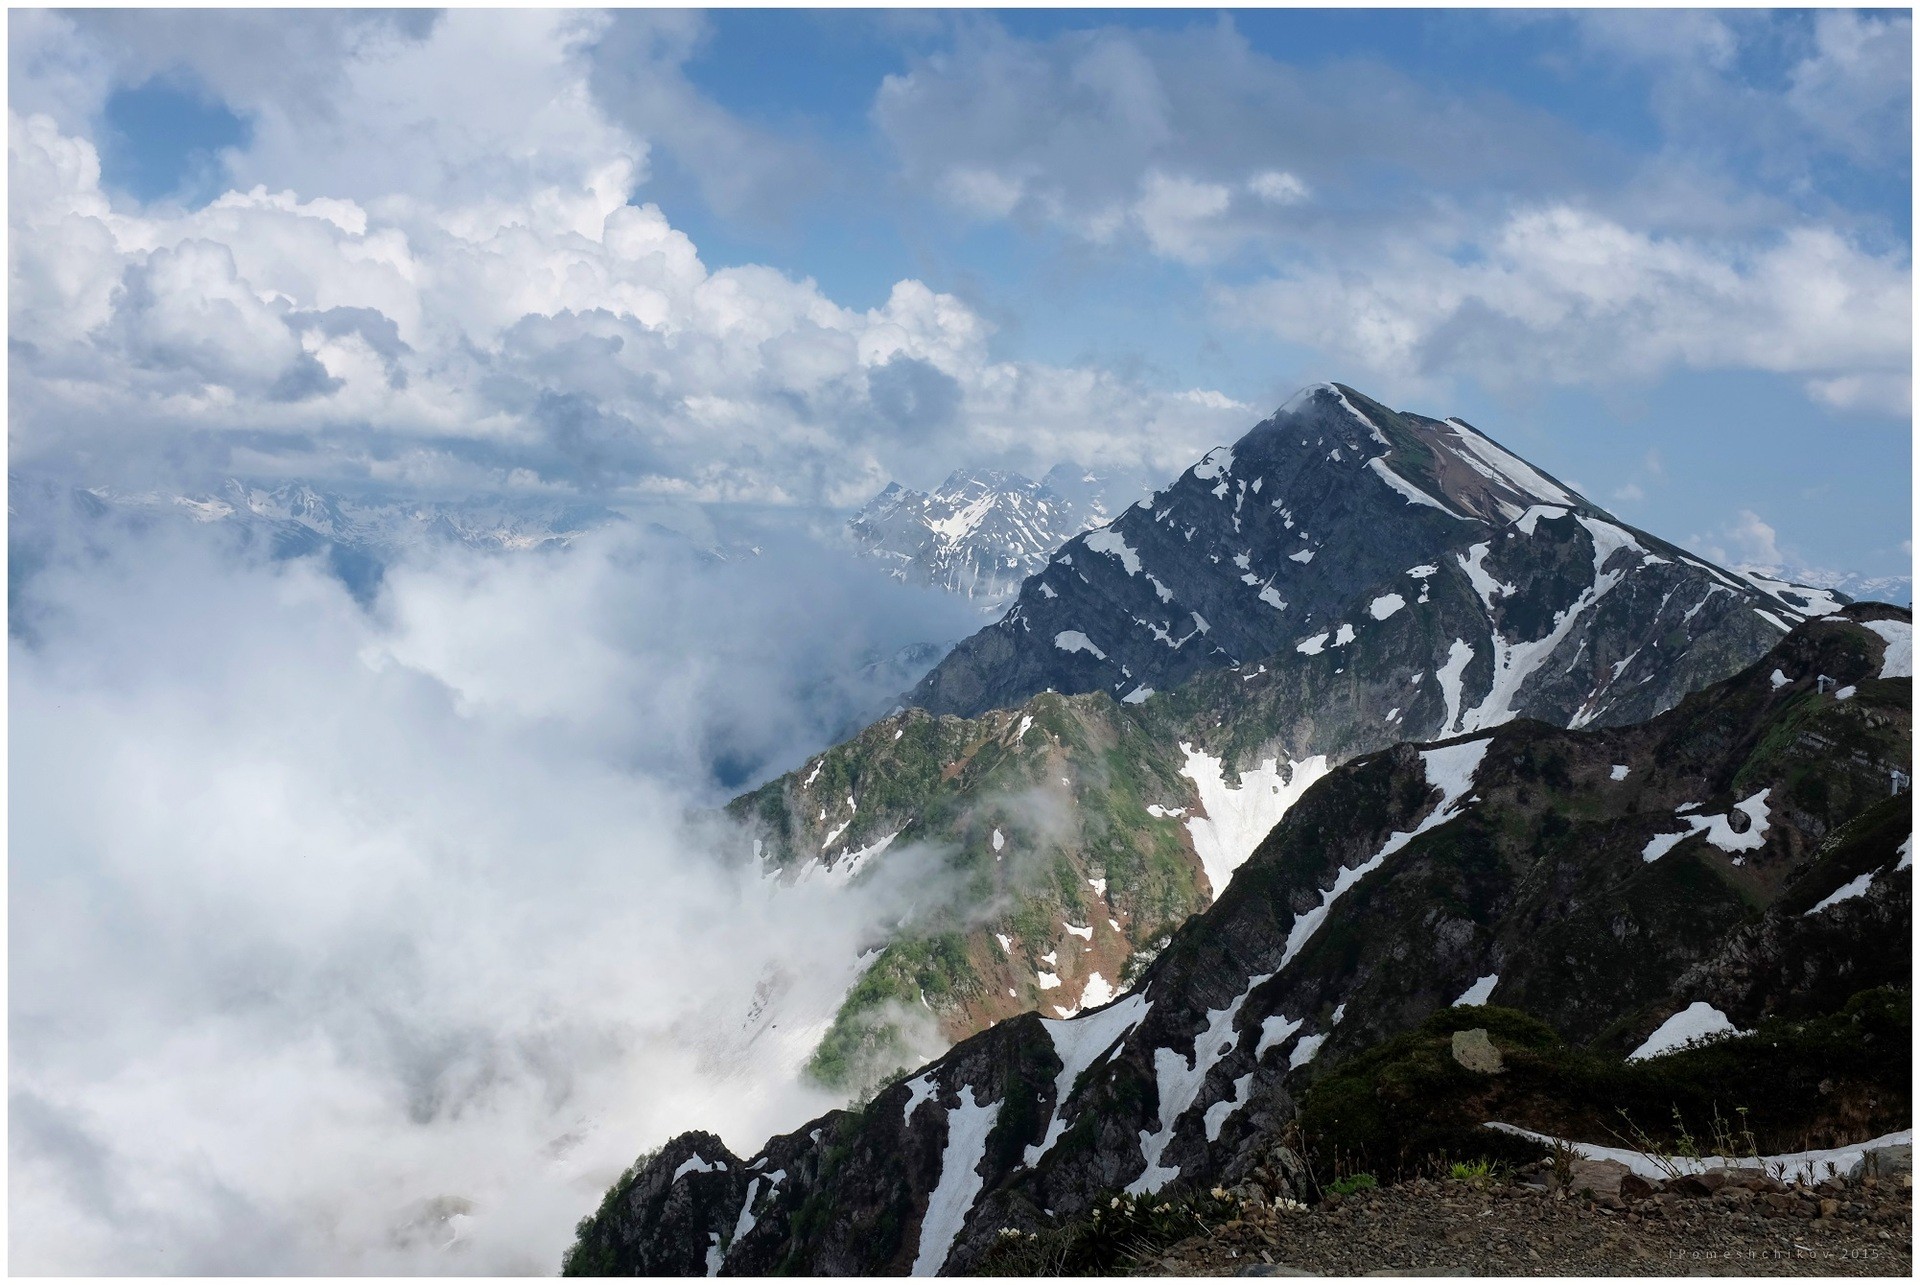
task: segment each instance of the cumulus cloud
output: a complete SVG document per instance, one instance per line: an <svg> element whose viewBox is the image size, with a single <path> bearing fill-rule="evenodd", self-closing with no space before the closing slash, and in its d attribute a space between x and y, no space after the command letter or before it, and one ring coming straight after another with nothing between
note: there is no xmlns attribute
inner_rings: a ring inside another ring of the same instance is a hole
<svg viewBox="0 0 1920 1285"><path fill-rule="evenodd" d="M1909 404L1910 258L1903 231L1837 211L1827 191L1834 164L1904 167L1911 22L1904 16L1594 13L1514 18L1524 28L1571 24L1584 75L1641 74L1664 140L1636 155L1513 101L1418 83L1374 62L1292 63L1252 50L1228 22L1163 33L1099 28L1028 40L982 24L883 83L872 109L908 176L975 217L1013 220L1101 246L1145 252L1213 272L1223 319L1309 346L1330 366L1411 394L1440 395L1460 376L1507 390L1654 380L1675 369L1771 371L1797 378L1816 401L1877 414L1904 414ZM1754 50L1804 42L1772 86L1750 73Z"/></svg>
<svg viewBox="0 0 1920 1285"><path fill-rule="evenodd" d="M800 762L885 680L861 673L862 654L948 623L953 604L793 550L718 565L673 538L634 528L549 554L491 558L448 552L394 569L369 612L308 559L269 565L214 543L213 530L91 528L19 584L10 654L12 758L10 1184L13 1269L61 1273L552 1272L578 1218L638 1151L688 1127L712 1128L745 1149L833 1104L797 1074L866 950L908 904L942 885L939 853L892 853L871 887L765 881L741 837L703 813L748 764L756 776Z"/></svg>
<svg viewBox="0 0 1920 1285"><path fill-rule="evenodd" d="M283 86L227 69L233 32L196 55L202 18L88 18L32 25L40 52L15 64L50 82L20 96L49 110L10 113L13 249L11 257L15 460L31 464L59 456L150 478L166 469L372 479L398 486L509 485L522 475L607 493L843 505L861 502L891 476L922 482L981 459L1038 472L1062 457L1166 468L1245 426L1193 401L1110 373L994 359L987 322L955 297L903 279L878 308L849 309L806 281L755 264L713 269L657 206L633 199L645 182L655 117L703 110L682 80L665 89L630 67L618 119L592 84L605 41L645 46L663 67L686 55L677 17L462 11L419 24L315 18L318 67ZM204 77L248 113L252 141L223 158L235 186L200 210L116 205L104 190L79 91L49 69L60 33L114 67L116 58ZM154 36L144 64L130 52L138 32Z"/></svg>
<svg viewBox="0 0 1920 1285"><path fill-rule="evenodd" d="M1911 145L1912 38L1910 13L1865 14L1834 9L1814 14L1814 49L1793 68L1787 102L1826 142L1859 161L1904 163L1909 158Z"/></svg>
<svg viewBox="0 0 1920 1285"><path fill-rule="evenodd" d="M1708 535L1689 536L1689 547L1698 548L1710 558L1729 566L1777 568L1787 560L1778 543L1778 534L1775 528L1750 509L1742 509L1735 521Z"/></svg>
<svg viewBox="0 0 1920 1285"><path fill-rule="evenodd" d="M845 164L828 162L816 144L804 136L777 136L738 118L702 94L688 79L684 67L710 35L706 16L688 11L628 9L614 15L592 49L590 85L607 114L637 136L648 138L691 176L706 204L721 215L775 221L821 190Z"/></svg>
<svg viewBox="0 0 1920 1285"><path fill-rule="evenodd" d="M1217 262L1251 247L1277 253L1296 239L1350 238L1425 209L1428 194L1493 179L1505 185L1569 184L1618 174L1617 158L1541 114L1498 102L1450 98L1380 65L1357 61L1312 68L1283 63L1253 50L1228 21L1179 31L1077 30L1045 40L1022 40L989 23L964 28L951 48L927 53L881 84L872 112L909 178L977 216L1023 220L1103 244L1140 244L1168 258L1195 264Z"/></svg>
<svg viewBox="0 0 1920 1285"><path fill-rule="evenodd" d="M1467 369L1493 387L1522 388L1547 383L1595 386L1618 380L1647 380L1676 368L1765 370L1803 378L1810 394L1836 405L1903 415L1910 404L1911 281L1905 251L1870 252L1829 230L1804 226L1757 241L1735 243L1643 233L1590 210L1557 205L1518 211L1482 238L1451 246L1410 238L1388 245L1373 265L1321 264L1250 286L1220 289L1217 298L1226 314L1246 324L1331 351L1400 386L1421 386Z"/></svg>
<svg viewBox="0 0 1920 1285"><path fill-rule="evenodd" d="M1629 67L1650 77L1652 106L1670 143L1708 154L1752 150L1765 170L1801 177L1826 160L1905 170L1910 152L1911 15L1898 12L1860 13L1837 10L1802 13L1596 9L1563 14L1530 13L1509 19L1525 23L1571 24L1591 67L1605 74ZM1778 72L1755 74L1755 66L1777 63Z"/></svg>

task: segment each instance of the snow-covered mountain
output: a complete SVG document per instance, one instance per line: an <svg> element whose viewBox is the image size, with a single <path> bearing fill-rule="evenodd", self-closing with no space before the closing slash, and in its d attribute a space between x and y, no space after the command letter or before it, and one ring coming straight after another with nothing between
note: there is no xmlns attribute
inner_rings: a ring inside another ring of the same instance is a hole
<svg viewBox="0 0 1920 1285"><path fill-rule="evenodd" d="M1743 575L1764 580L1819 588L1859 601L1874 601L1906 606L1912 603L1912 579L1908 576L1871 576L1822 568L1741 562L1733 564L1732 569Z"/></svg>
<svg viewBox="0 0 1920 1285"><path fill-rule="evenodd" d="M931 585L964 595L989 613L1001 607L1026 577L1044 566L1051 553L1073 536L1107 521L1118 507L1130 502L1137 491L1120 480L1068 464L1055 467L1041 483L1014 472L988 469L957 470L932 492L913 491L891 482L849 521L849 531L861 550L890 564L893 576L905 582Z"/></svg>
<svg viewBox="0 0 1920 1285"><path fill-rule="evenodd" d="M1828 592L1730 572L1619 520L1462 422L1399 414L1348 388L1310 388L1232 447L1215 450L1150 500L1069 541L1024 585L1004 617L961 643L902 702L906 708L731 805L772 863L844 873L916 844L948 852L976 903L922 911L884 951L823 1042L816 1068L828 1082L858 1084L888 1070L893 1051L881 1017L895 1004L931 1007L950 1039L1031 1008L1060 1016L1096 1003L1142 966L1172 927L1218 898L1265 835L1323 774L1399 742L1433 741L1528 719L1569 729L1641 723L1760 658L1795 624L1842 608Z"/></svg>
<svg viewBox="0 0 1920 1285"><path fill-rule="evenodd" d="M1386 663L1432 679L1399 703L1409 734L1443 735L1523 714L1565 724L1643 720L1766 649L1795 623L1834 611L1846 600L1828 591L1728 571L1627 524L1461 421L1394 411L1345 386L1323 384L1304 391L1234 445L1214 450L1169 486L1060 548L1000 620L959 645L909 696L909 705L968 716L1016 705L1041 691L1107 691L1117 699L1139 701L1207 670L1306 658L1336 673L1372 674Z"/></svg>

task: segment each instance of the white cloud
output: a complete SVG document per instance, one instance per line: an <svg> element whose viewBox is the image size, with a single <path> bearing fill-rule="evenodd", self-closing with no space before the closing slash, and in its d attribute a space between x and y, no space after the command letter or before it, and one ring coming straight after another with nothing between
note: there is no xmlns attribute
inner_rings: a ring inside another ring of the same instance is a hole
<svg viewBox="0 0 1920 1285"><path fill-rule="evenodd" d="M1251 411L1255 408L1246 403L1238 402L1215 390L1195 388L1181 395L1186 399L1210 408L1224 410Z"/></svg>
<svg viewBox="0 0 1920 1285"><path fill-rule="evenodd" d="M1228 210L1233 196L1227 187L1154 172L1147 175L1143 192L1133 213L1153 250L1167 257L1191 261L1207 257L1202 241L1209 225Z"/></svg>
<svg viewBox="0 0 1920 1285"><path fill-rule="evenodd" d="M1803 378L1816 396L1902 415L1909 405L1910 267L1905 253L1873 254L1826 229L1800 226L1763 241L1742 243L1650 235L1590 211L1559 205L1521 211L1464 246L1406 239L1385 247L1372 265L1323 265L1218 295L1224 311L1240 323L1313 345L1403 386L1469 372L1493 386L1521 387L1542 382L1591 385L1652 378L1674 368L1767 370Z"/></svg>
<svg viewBox="0 0 1920 1285"><path fill-rule="evenodd" d="M1792 69L1787 101L1825 140L1859 160L1899 160L1907 156L1911 139L1911 15L1902 13L1866 14L1832 9L1814 14L1814 51Z"/></svg>
<svg viewBox="0 0 1920 1285"><path fill-rule="evenodd" d="M1353 231L1352 208L1367 207L1366 225L1381 217L1358 192L1377 174L1404 170L1417 185L1392 197L1394 223L1420 215L1431 193L1499 173L1574 174L1579 140L1539 113L1452 99L1374 63L1346 61L1314 69L1285 64L1253 50L1228 21L1154 33L1109 28L1069 31L1047 40L1021 40L988 23L961 30L952 48L925 55L884 81L874 99L873 118L893 147L907 178L977 217L1009 218L1052 227L1100 245L1136 244L1182 263L1215 263L1247 249L1284 250L1291 238L1336 239ZM1311 211L1322 192L1334 193L1341 217Z"/></svg>
<svg viewBox="0 0 1920 1285"><path fill-rule="evenodd" d="M1374 61L1291 62L1252 49L1227 22L1152 33L1100 27L1029 40L978 26L884 82L872 110L908 177L978 217L1007 218L1108 247L1220 271L1223 282L1260 263L1274 283L1226 291L1229 315L1316 349L1320 361L1408 392L1437 395L1462 375L1513 390L1656 378L1673 369L1770 371L1798 378L1811 398L1864 411L1899 414L1906 410L1910 264L1903 231L1836 208L1829 195L1836 147L1860 165L1905 163L1910 21L1904 16L1601 12L1515 18L1514 25L1567 30L1566 51L1586 54L1580 74L1615 77L1623 94L1643 94L1663 140L1629 149L1496 95L1411 81ZM1782 68L1786 85L1761 82L1751 64L1799 41L1806 55Z"/></svg>
<svg viewBox="0 0 1920 1285"><path fill-rule="evenodd" d="M1903 415L1911 409L1911 377L1907 374L1888 372L1871 372L1808 380L1806 385L1808 392L1817 400L1838 409L1864 411L1869 413Z"/></svg>
<svg viewBox="0 0 1920 1285"><path fill-rule="evenodd" d="M1734 521L1709 534L1688 536L1687 545L1731 568L1757 572L1799 584L1836 590L1858 600L1908 604L1912 599L1911 577L1904 575L1869 575L1810 564L1790 545L1782 547L1777 530L1752 510L1741 510ZM1897 546L1904 559L1911 562L1911 540Z"/></svg>
<svg viewBox="0 0 1920 1285"><path fill-rule="evenodd" d="M9 711L15 743L10 842L10 1266L29 1274L551 1273L582 1216L637 1153L688 1127L710 1128L745 1149L835 1103L801 1082L797 1070L881 926L943 879L934 855L895 851L868 893L763 882L740 835L692 815L724 795L708 764L797 765L879 689L858 667L864 645L891 645L965 612L952 601L892 585L866 564L768 547L763 558L716 565L678 542L633 529L545 556L452 556L400 566L369 614L317 565L240 562L216 551L209 529L92 530L88 551L61 547L16 590Z"/></svg>
<svg viewBox="0 0 1920 1285"><path fill-rule="evenodd" d="M277 26L183 15L94 15L19 23L36 52L14 50L21 99L59 112L10 114L12 333L29 340L13 357L15 462L89 461L150 483L158 469L356 477L502 487L523 476L638 493L805 503L857 504L892 475L921 480L982 458L1037 472L1069 454L1091 464L1170 466L1243 426L1235 417L1112 374L993 359L987 322L953 296L906 279L876 309L848 309L808 282L753 264L713 270L656 205L627 203L645 177L653 127L716 161L758 149L685 84L609 65L621 48L678 77L702 26L681 16L455 11L429 21L315 17ZM199 210L111 204L86 130L112 82L181 67L250 117L252 141L224 158L237 186ZM256 60L283 46L312 56L284 80L231 65L251 40Z"/></svg>
<svg viewBox="0 0 1920 1285"><path fill-rule="evenodd" d="M798 203L839 179L847 167L843 157L830 162L811 139L791 129L778 137L731 114L701 93L688 79L684 67L708 37L709 19L697 12L656 9L626 9L614 14L590 51L594 97L611 118L635 135L647 138L693 178L706 204L721 215L776 221Z"/></svg>
<svg viewBox="0 0 1920 1285"><path fill-rule="evenodd" d="M1247 183L1248 189L1268 203L1279 206L1296 205L1307 199L1309 195L1309 188L1302 181L1292 174L1280 171L1263 171L1252 176Z"/></svg>
<svg viewBox="0 0 1920 1285"><path fill-rule="evenodd" d="M1616 58L1694 69L1702 66L1724 71L1738 54L1739 38L1724 15L1705 10L1672 10L1661 12L1627 9L1595 9L1571 15L1580 28L1585 42L1594 50Z"/></svg>
<svg viewBox="0 0 1920 1285"><path fill-rule="evenodd" d="M1754 511L1742 509L1734 522L1711 534L1690 536L1687 543L1716 561L1729 566L1779 568L1787 559L1778 545L1778 532Z"/></svg>

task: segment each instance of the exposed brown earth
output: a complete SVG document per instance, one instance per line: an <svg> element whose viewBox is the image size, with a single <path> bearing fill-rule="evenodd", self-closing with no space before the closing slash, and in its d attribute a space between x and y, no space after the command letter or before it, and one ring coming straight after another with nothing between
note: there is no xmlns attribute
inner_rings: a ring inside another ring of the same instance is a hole
<svg viewBox="0 0 1920 1285"><path fill-rule="evenodd" d="M1151 1276L1317 1275L1551 1275L1910 1276L1913 1268L1911 1178L1787 1187L1762 1180L1724 1185L1710 1194L1682 1194L1683 1181L1639 1198L1594 1197L1517 1184L1424 1179L1291 1210L1248 1203L1237 1218L1155 1255L1134 1273Z"/></svg>

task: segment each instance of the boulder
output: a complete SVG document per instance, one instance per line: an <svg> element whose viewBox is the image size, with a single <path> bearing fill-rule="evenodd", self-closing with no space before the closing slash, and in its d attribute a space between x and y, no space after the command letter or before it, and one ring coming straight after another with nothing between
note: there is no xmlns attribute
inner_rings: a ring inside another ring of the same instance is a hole
<svg viewBox="0 0 1920 1285"><path fill-rule="evenodd" d="M1577 1159L1571 1162L1566 1183L1567 1190L1575 1194L1590 1192L1594 1198L1603 1202L1619 1202L1624 1198L1623 1185L1624 1181L1633 1176L1628 1166L1617 1161Z"/></svg>
<svg viewBox="0 0 1920 1285"><path fill-rule="evenodd" d="M1729 1182L1729 1176L1724 1170L1710 1169L1700 1173L1683 1175L1667 1181L1666 1190L1683 1197L1694 1199L1710 1197Z"/></svg>
<svg viewBox="0 0 1920 1285"><path fill-rule="evenodd" d="M1499 1074L1505 1070L1500 1051L1493 1045L1485 1028L1473 1028L1454 1032L1452 1036L1451 1053L1456 1062L1469 1071L1481 1074Z"/></svg>
<svg viewBox="0 0 1920 1285"><path fill-rule="evenodd" d="M1912 1173L1912 1149L1910 1144L1898 1144L1874 1148L1866 1152L1847 1173L1850 1182L1856 1182L1868 1176L1883 1180Z"/></svg>

